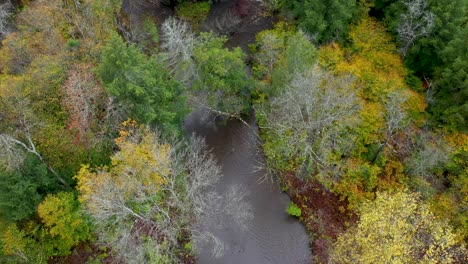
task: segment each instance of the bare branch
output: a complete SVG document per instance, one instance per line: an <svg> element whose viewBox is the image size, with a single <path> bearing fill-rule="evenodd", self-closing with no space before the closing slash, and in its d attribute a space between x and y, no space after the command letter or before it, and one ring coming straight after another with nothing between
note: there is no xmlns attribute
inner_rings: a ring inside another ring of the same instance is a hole
<svg viewBox="0 0 468 264"><path fill-rule="evenodd" d="M13 14L14 8L10 0L0 4L0 40L2 40L6 35L10 34L12 29L10 25L10 21Z"/></svg>
<svg viewBox="0 0 468 264"><path fill-rule="evenodd" d="M402 3L407 9L406 13L401 14L400 21L398 25L397 30L401 44L400 51L402 54L404 58L409 48L419 37L428 35L430 33L434 26L435 15L430 11L428 7L427 0L406 0Z"/></svg>
<svg viewBox="0 0 468 264"><path fill-rule="evenodd" d="M161 55L171 70L171 72L176 78L178 80L188 85L191 83L196 76L195 64L192 58L193 49L194 49L198 42L189 25L185 22L171 17L164 22L161 27L161 48L165 51Z"/></svg>
<svg viewBox="0 0 468 264"><path fill-rule="evenodd" d="M348 146L350 141L343 138L343 129L359 121L353 116L360 107L355 88L351 87L354 78L350 76L338 77L324 71L318 67L303 73L296 73L292 81L281 94L273 99L269 110L266 115L268 125L266 129L277 137L285 140L285 144L276 146L278 154L291 158L297 158L303 162L301 176L305 174L310 162L315 164L316 169L326 170L330 155L333 151L340 150L346 153L350 146Z"/></svg>

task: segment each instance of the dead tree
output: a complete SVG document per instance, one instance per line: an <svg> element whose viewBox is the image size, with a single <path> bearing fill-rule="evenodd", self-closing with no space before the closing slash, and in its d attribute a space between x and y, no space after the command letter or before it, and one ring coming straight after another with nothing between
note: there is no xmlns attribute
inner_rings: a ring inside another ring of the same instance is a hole
<svg viewBox="0 0 468 264"><path fill-rule="evenodd" d="M297 158L302 161L301 171L298 173L300 177L304 177L312 161L316 170L323 171L329 168L328 159L331 152L339 149L343 150L349 148L350 140L343 138L343 130L358 120L352 118L360 107L355 88L350 87L355 79L350 76L336 76L323 70L317 66L312 69L303 73L297 73L284 91L272 100L269 112L266 113L267 121L267 129L286 143L278 150L290 158Z"/></svg>
<svg viewBox="0 0 468 264"><path fill-rule="evenodd" d="M397 31L401 45L400 51L404 58L405 57L410 47L419 37L428 35L434 27L435 16L428 8L427 0L406 0L402 2L408 11L400 15L400 21L397 28Z"/></svg>

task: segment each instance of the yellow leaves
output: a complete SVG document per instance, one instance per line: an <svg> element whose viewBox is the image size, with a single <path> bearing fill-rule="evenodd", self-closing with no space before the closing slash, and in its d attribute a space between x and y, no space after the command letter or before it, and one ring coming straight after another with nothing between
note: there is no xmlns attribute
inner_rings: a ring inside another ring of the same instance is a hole
<svg viewBox="0 0 468 264"><path fill-rule="evenodd" d="M120 149L111 158L111 166L108 168L101 168L96 172L91 172L88 165L83 166L75 177L77 180L77 188L80 192L79 201L86 203L90 211L99 210L92 202L94 196L103 188L115 188L115 191L120 192L127 199L139 194L142 190L147 193L156 194L165 183L172 173L171 168L172 163L171 156L171 146L160 142L157 136L144 127L132 120L128 120L123 123L123 127L119 133L121 135L115 140Z"/></svg>
<svg viewBox="0 0 468 264"><path fill-rule="evenodd" d="M365 52L371 50L393 52L396 50L396 46L391 40L390 36L385 32L385 28L375 19L368 16L364 16L360 22L351 29L349 35L353 43L354 49L358 51Z"/></svg>
<svg viewBox="0 0 468 264"><path fill-rule="evenodd" d="M112 169L115 174L122 174L131 175L141 181L146 186L152 186L157 188L165 183L164 179L171 173L170 164L171 166L170 153L171 149L169 145L159 143L157 137L144 127L139 125L133 120L129 119L123 123L123 127L119 132L119 136L116 140L116 144L120 147L120 151L115 154L111 159Z"/></svg>
<svg viewBox="0 0 468 264"><path fill-rule="evenodd" d="M412 120L413 124L419 127L423 125L425 121L425 117L424 113L427 106L427 103L422 95L412 90L409 89L405 90L405 91L407 95L407 99L404 104L404 107L407 112Z"/></svg>
<svg viewBox="0 0 468 264"><path fill-rule="evenodd" d="M373 144L381 140L383 135L379 133L380 129L384 126L384 118L382 114L385 111L383 106L381 104L373 102L363 101L362 104L363 106L359 113L361 119L358 130L360 135L360 139L364 145Z"/></svg>
<svg viewBox="0 0 468 264"><path fill-rule="evenodd" d="M446 138L450 145L455 149L454 153L457 153L468 152L468 135L467 133L457 132L458 133L453 133L449 134Z"/></svg>
<svg viewBox="0 0 468 264"><path fill-rule="evenodd" d="M392 42L390 36L386 33L385 28L372 18L364 17L361 22L353 27L349 33L353 43L349 49L349 53L345 54L337 44L332 44L321 49L320 56L320 63L334 70L338 73L351 73L358 77L362 86L361 97L374 102L380 102L382 97L406 86L404 78L407 72L399 56L396 52L396 47Z"/></svg>
<svg viewBox="0 0 468 264"><path fill-rule="evenodd" d="M458 237L447 223L436 218L422 202L417 194L400 192L393 193L386 192L378 194L375 201L365 203L360 209L360 219L357 225L348 230L345 234L338 238L332 257L332 262L338 263L453 263L456 249L461 254L467 254Z"/></svg>
<svg viewBox="0 0 468 264"><path fill-rule="evenodd" d="M17 228L16 224L11 224L7 226L7 227L4 231L1 238L2 242L3 252L7 255L23 254L23 253L26 248L27 244L27 240L24 239L25 233Z"/></svg>
<svg viewBox="0 0 468 264"><path fill-rule="evenodd" d="M62 253L66 253L74 246L85 240L90 238L90 229L88 225L79 210L79 204L75 199L74 194L70 192L64 192L54 195L49 195L38 205L38 214L44 224L46 231L53 237L58 237L60 242L60 248Z"/></svg>
<svg viewBox="0 0 468 264"><path fill-rule="evenodd" d="M74 178L77 180L77 190L80 192L79 201L83 203L87 201L89 196L97 189L99 188L99 183L98 179L102 179L102 177L95 177L96 175L95 173L91 173L89 170L90 165L82 165L82 166Z"/></svg>
<svg viewBox="0 0 468 264"><path fill-rule="evenodd" d="M344 57L344 52L341 48L339 44L335 43L332 43L328 45L321 48L320 48L319 52L319 56L318 60L320 65L328 70L332 71L337 70L335 71L340 72L340 70L337 66L344 62L345 58Z"/></svg>
<svg viewBox="0 0 468 264"><path fill-rule="evenodd" d="M130 136L135 135L135 133L139 130L143 128L143 126L138 125L136 121L130 118L128 119L122 123L122 129L119 130L119 137L115 139L115 143L119 146L121 146L118 144L121 144L127 141Z"/></svg>

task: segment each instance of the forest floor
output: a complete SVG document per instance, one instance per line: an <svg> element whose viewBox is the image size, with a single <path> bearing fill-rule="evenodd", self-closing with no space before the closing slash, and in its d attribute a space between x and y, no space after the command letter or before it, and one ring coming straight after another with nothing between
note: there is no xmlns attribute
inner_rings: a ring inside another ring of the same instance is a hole
<svg viewBox="0 0 468 264"><path fill-rule="evenodd" d="M357 220L356 215L347 210L347 202L340 200L339 196L325 189L325 187L316 180L312 180L306 182L298 178L292 172L283 174L283 183L287 188L287 192L293 202L300 208L302 213L299 219L306 227L311 238L311 246L314 258L320 263L327 263L330 254L329 250L332 248L332 244L340 234L344 232L351 224Z"/></svg>

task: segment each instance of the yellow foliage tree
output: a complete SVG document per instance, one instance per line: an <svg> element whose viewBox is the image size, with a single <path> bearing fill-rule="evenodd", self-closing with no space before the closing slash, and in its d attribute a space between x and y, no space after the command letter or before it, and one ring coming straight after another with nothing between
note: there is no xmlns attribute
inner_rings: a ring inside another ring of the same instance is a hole
<svg viewBox="0 0 468 264"><path fill-rule="evenodd" d="M356 226L349 229L346 233L339 237L335 244L331 258L331 263L460 263L468 257L467 253L460 236L453 232L451 227L444 221L437 218L420 199L417 194L404 192L390 193L378 193L375 201L364 203L359 211L360 219Z"/></svg>
<svg viewBox="0 0 468 264"><path fill-rule="evenodd" d="M218 243L218 239L212 234L196 228L190 225L195 222L210 225L206 222L214 219L213 215L228 212L232 220L240 222L250 219L250 208L243 200L243 194L240 189L232 189L225 194L227 198L221 200L222 196L214 191L214 185L219 179L221 175L219 168L202 140L194 138L187 144L183 142L174 142L170 145L162 141L159 136L131 120L123 122L123 129L119 131L120 135L115 141L120 150L111 157L110 167L92 169L88 166L83 166L76 176L79 193L79 200L83 203L95 222L99 240L112 249L119 260L134 263L181 263L179 257L188 252L180 244L193 240L194 247L203 241L211 243ZM216 255L221 250L219 244L213 246Z"/></svg>
<svg viewBox="0 0 468 264"><path fill-rule="evenodd" d="M86 240L91 238L91 233L90 226L85 217L81 212L78 201L73 193L62 192L55 195L49 195L38 205L38 214L45 226L48 232L52 238L58 238L57 246L60 253L65 255L68 254L71 248Z"/></svg>
<svg viewBox="0 0 468 264"><path fill-rule="evenodd" d="M90 170L89 166L83 166L76 176L78 183L77 188L80 192L79 200L87 205L91 212L97 214L104 213L105 210L119 210L118 204L124 208L127 200L136 199L156 195L162 186L167 180L171 173L170 146L159 142L157 138L145 128L137 124L132 120L128 120L123 123L123 129L119 131L120 136L115 141L120 150L111 157L111 168L101 168L97 173ZM127 208L128 212L138 215L134 210ZM108 203L111 199L117 204ZM99 217L107 218L106 214ZM100 197L102 195L107 197Z"/></svg>

